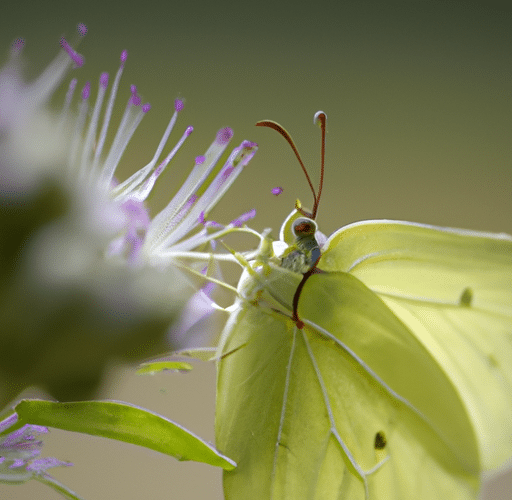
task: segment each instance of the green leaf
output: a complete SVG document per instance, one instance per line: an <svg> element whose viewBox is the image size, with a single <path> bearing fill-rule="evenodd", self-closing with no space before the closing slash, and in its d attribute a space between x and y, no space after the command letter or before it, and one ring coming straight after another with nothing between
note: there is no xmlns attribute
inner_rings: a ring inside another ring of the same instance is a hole
<svg viewBox="0 0 512 500"><path fill-rule="evenodd" d="M178 424L145 409L124 403L101 401L95 401L60 403L38 400L22 400L15 408L20 420L26 423L51 427L114 439L141 446L172 456L180 460L192 460L231 470L237 466L234 462L221 454L213 447Z"/></svg>
<svg viewBox="0 0 512 500"><path fill-rule="evenodd" d="M135 372L140 375L147 374L154 374L163 371L167 370L178 371L189 371L193 369L193 367L190 363L179 361L153 361L153 362L140 363L138 370Z"/></svg>
<svg viewBox="0 0 512 500"><path fill-rule="evenodd" d="M207 362L215 359L217 349L214 347L202 347L200 348L189 348L176 351L171 353L174 356L181 356L199 360Z"/></svg>

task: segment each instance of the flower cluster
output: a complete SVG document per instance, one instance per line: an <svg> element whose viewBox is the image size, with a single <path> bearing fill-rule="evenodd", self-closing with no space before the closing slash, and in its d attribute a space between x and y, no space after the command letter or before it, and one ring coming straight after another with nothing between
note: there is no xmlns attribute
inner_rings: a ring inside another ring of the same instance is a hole
<svg viewBox="0 0 512 500"><path fill-rule="evenodd" d="M38 458L42 450L43 442L37 437L48 432L47 427L26 424L15 430L0 437L0 481L10 483L20 483L32 478L37 478L43 480L51 480L50 476L46 473L47 469L58 466L69 466L74 465L68 462L61 461L53 457ZM7 431L17 424L18 417L15 413L0 422L0 433Z"/></svg>
<svg viewBox="0 0 512 500"><path fill-rule="evenodd" d="M2 356L0 363L0 400L4 404L30 384L43 386L59 399L82 399L89 396L98 384L106 365L119 357L134 359L168 350L167 335L170 325L178 320L185 303L196 291L197 287L183 268L195 263L200 270L211 257L213 241L244 224L255 212L246 213L226 226L206 220L208 214L256 152L257 145L246 140L232 150L222 167L217 166L233 135L231 128L222 128L204 155L197 156L190 175L165 208L152 219L144 203L158 178L194 129L187 126L179 139L159 163L183 106L182 100L176 100L172 117L152 158L148 164L123 181L116 179L116 169L137 127L152 106L143 103L136 87L130 86L124 113L115 134L111 133L113 112L127 58L126 50L121 54L119 67L111 85L108 73L100 74L94 103L91 83L85 83L79 95L78 113L73 112L78 85L75 78L71 80L62 110L57 115L49 110L49 100L70 70L81 66L84 60L63 37L59 43L63 50L35 81L25 82L21 69L22 39L14 42L10 60L0 72L0 241L0 313ZM79 35L85 35L86 27L79 24Z"/></svg>

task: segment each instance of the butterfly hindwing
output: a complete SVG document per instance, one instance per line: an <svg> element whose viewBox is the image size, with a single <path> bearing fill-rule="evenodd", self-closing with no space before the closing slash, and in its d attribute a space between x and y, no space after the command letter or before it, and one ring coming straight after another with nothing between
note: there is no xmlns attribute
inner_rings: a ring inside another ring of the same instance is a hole
<svg viewBox="0 0 512 500"><path fill-rule="evenodd" d="M512 421L509 417L512 403L512 238L507 235L448 229L394 221L368 221L347 226L334 234L325 245L320 265L327 270L344 270L357 277L379 296L439 363L459 392L473 420L479 442L483 470L491 470L502 466L512 455Z"/></svg>

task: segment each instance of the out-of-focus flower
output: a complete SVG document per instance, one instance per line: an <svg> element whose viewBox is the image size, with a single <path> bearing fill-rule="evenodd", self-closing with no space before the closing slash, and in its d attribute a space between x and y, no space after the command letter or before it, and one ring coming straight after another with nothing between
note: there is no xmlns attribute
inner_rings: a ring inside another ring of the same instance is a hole
<svg viewBox="0 0 512 500"><path fill-rule="evenodd" d="M174 264L182 258L181 267L208 261L214 240L240 226L252 213L241 217L226 226L206 221L205 217L256 152L256 144L245 140L232 151L223 167L208 185L204 185L225 150L233 134L230 128L221 129L207 153L197 157L190 176L164 210L151 219L144 203L159 176L193 130L189 126L162 162L158 163L184 102L175 100L175 111L151 161L125 181L119 183L115 176L116 168L134 132L150 106L142 103L135 86L131 86L125 111L110 147L106 147L113 109L127 55L122 53L120 66L107 97L109 74L100 75L96 100L90 107L91 86L87 81L81 92L78 115L71 112L77 80L71 80L62 111L57 116L49 111L48 102L68 71L83 64L83 58L62 38L62 51L35 81L26 83L21 74L21 40L14 42L10 61L0 72L0 340L2 352L0 359L0 405L31 384L43 386L59 399L78 399L88 397L100 381L103 370L118 357L136 359L167 350L166 333L186 302L196 291L187 273ZM79 33L85 34L85 26L79 25Z"/></svg>
<svg viewBox="0 0 512 500"><path fill-rule="evenodd" d="M59 460L53 457L38 458L42 451L43 443L38 437L49 432L46 427L26 424L18 429L0 436L0 482L15 484L22 483L34 478L46 482L52 483L56 481L46 472L50 468L60 466L70 466L74 464ZM5 432L17 423L18 418L15 413L0 422L0 432Z"/></svg>

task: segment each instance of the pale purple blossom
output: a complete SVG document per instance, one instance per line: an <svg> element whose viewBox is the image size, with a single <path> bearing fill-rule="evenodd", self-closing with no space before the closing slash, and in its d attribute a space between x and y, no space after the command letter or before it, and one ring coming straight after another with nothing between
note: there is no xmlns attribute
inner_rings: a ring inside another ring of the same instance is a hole
<svg viewBox="0 0 512 500"><path fill-rule="evenodd" d="M39 458L43 447L43 441L38 437L48 433L48 429L42 426L26 424L18 429L6 434L0 435L0 482L9 483L20 483L34 478L38 479L45 476L48 477L46 471L50 468L60 466L70 466L74 464L66 462L53 457L47 457ZM12 414L0 423L0 431L5 432L17 423L18 418L16 414Z"/></svg>

